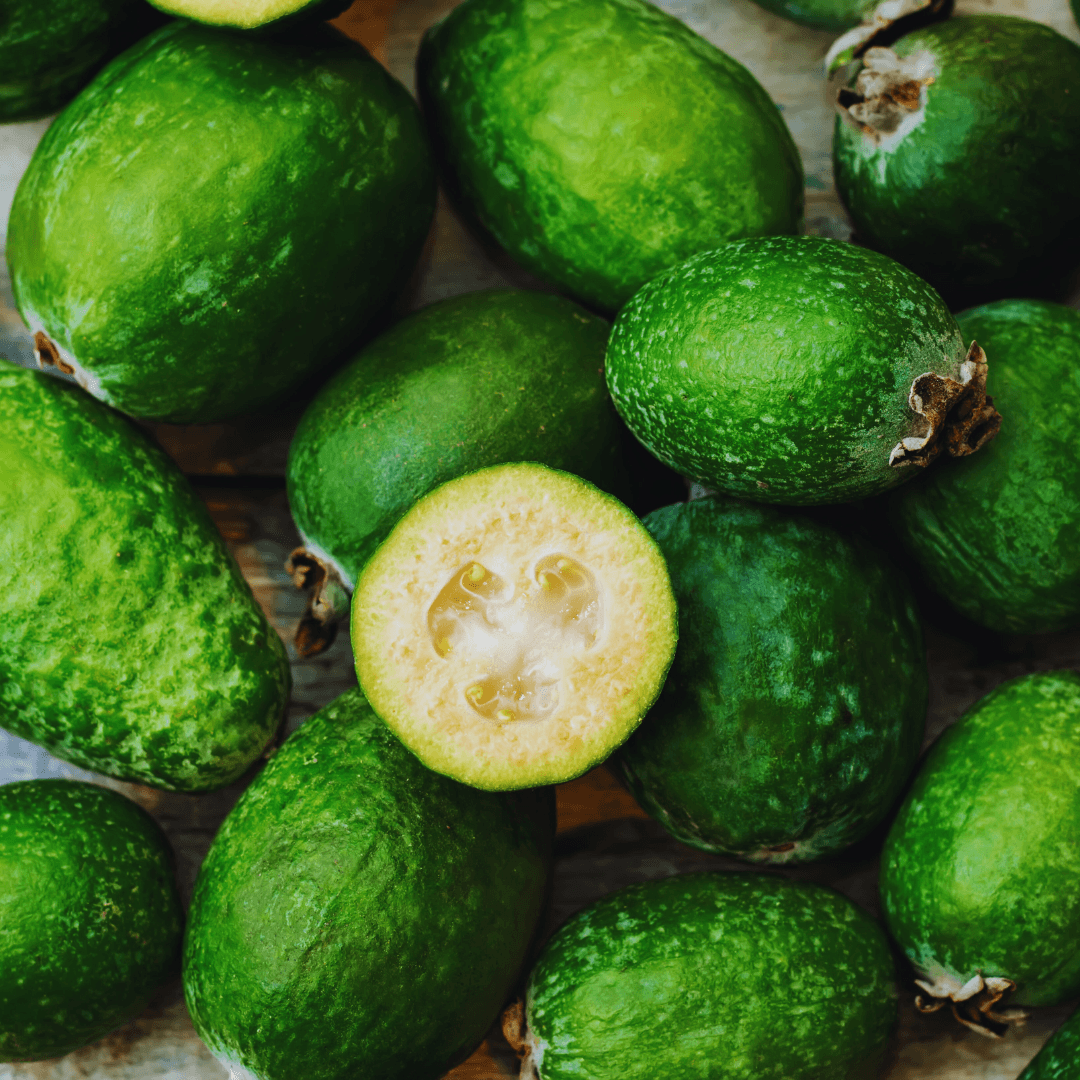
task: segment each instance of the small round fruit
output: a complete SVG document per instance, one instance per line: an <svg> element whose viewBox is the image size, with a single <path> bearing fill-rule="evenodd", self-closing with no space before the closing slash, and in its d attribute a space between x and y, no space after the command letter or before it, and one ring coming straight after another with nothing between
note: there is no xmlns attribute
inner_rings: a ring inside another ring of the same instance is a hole
<svg viewBox="0 0 1080 1080"><path fill-rule="evenodd" d="M731 494L767 502L798 504L840 502L878 493L908 480L943 452L962 456L973 452L995 433L999 418L985 400L986 358L974 342L967 350L957 323L933 288L896 262L866 249L822 238L780 236L739 241L699 255L664 273L639 291L617 317L607 351L606 374L616 407L637 438L662 461L687 476Z"/></svg>
<svg viewBox="0 0 1080 1080"><path fill-rule="evenodd" d="M359 683L375 711L428 767L480 788L507 790L573 779L608 756L631 733L660 691L677 640L675 604L662 554L636 517L617 500L575 476L530 463L494 466L449 482L417 502L367 564L353 597L352 634Z"/></svg>
<svg viewBox="0 0 1080 1080"><path fill-rule="evenodd" d="M896 494L894 508L899 535L933 587L968 617L992 629L1017 633L1049 632L1080 625L1080 311L1043 301L1015 300L992 303L957 316L963 333L980 341L994 358L990 389L1006 420L998 437L977 456L965 461L945 462Z"/></svg>
<svg viewBox="0 0 1080 1080"><path fill-rule="evenodd" d="M156 988L179 971L183 914L173 875L171 850L159 827L143 809L114 791L79 781L39 779L0 786L0 1062L54 1058L95 1041L140 1014Z"/></svg>
<svg viewBox="0 0 1080 1080"><path fill-rule="evenodd" d="M888 812L915 764L924 731L928 688L921 629L909 589L886 559L870 546L796 513L717 497L668 506L643 520L666 558L679 610L680 638L672 670L658 701L615 758L639 803L680 841L701 849L765 863L808 861L836 852L865 835Z"/></svg>

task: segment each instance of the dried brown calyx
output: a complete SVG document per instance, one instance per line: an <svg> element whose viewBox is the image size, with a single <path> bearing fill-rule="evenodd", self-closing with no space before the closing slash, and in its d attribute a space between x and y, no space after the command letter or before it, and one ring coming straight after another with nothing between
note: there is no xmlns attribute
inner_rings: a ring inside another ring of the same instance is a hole
<svg viewBox="0 0 1080 1080"><path fill-rule="evenodd" d="M926 993L917 995L915 999L916 1009L925 1014L935 1013L946 1006L950 1006L954 1016L961 1024L983 1035L993 1038L1002 1038L1011 1023L1025 1020L1028 1015L1024 1009L998 1007L1004 997L1016 989L1015 981L997 976L984 978L980 973L964 984L950 978L938 979L933 982L917 979L916 984Z"/></svg>
<svg viewBox="0 0 1080 1080"><path fill-rule="evenodd" d="M919 122L925 105L925 88L935 81L936 71L933 57L924 50L900 58L890 49L875 46L866 52L863 66L852 88L843 88L838 92L837 107L841 117L880 146L890 135L899 138Z"/></svg>
<svg viewBox="0 0 1080 1080"><path fill-rule="evenodd" d="M916 416L912 434L898 442L889 455L889 465L896 467L912 464L925 467L945 451L952 457L966 456L975 452L999 432L1001 417L986 394L987 361L983 350L973 341L960 370L962 382L928 371L913 381L907 402Z"/></svg>
<svg viewBox="0 0 1080 1080"><path fill-rule="evenodd" d="M534 1044L530 1036L526 1019L524 1001L517 999L505 1009L502 1018L502 1028L503 1034L510 1046L521 1059L521 1067L518 1080L539 1080L539 1075L533 1057Z"/></svg>
<svg viewBox="0 0 1080 1080"><path fill-rule="evenodd" d="M290 555L284 566L298 588L311 591L294 636L294 644L299 656L305 658L319 654L329 647L335 640L339 624L346 618L349 608L349 590L339 571L328 561L304 547L298 547Z"/></svg>
<svg viewBox="0 0 1080 1080"><path fill-rule="evenodd" d="M48 336L40 331L34 333L34 345L35 357L40 368L43 369L49 366L54 366L66 374L71 375L75 374L75 369L62 358L59 348L51 340Z"/></svg>
<svg viewBox="0 0 1080 1080"><path fill-rule="evenodd" d="M826 73L830 75L866 54L872 47L887 47L903 36L928 24L946 19L951 15L955 0L882 0L862 23L840 37L830 48L825 59Z"/></svg>

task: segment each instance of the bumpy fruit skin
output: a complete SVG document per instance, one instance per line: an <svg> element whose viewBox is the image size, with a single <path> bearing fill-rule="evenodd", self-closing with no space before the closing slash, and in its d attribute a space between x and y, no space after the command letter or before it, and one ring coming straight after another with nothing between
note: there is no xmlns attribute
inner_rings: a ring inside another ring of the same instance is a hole
<svg viewBox="0 0 1080 1080"><path fill-rule="evenodd" d="M921 629L909 589L888 562L872 548L800 515L720 497L665 507L643 521L665 555L679 607L680 637L673 666L661 695L639 728L617 754L617 762L638 802L680 840L700 849L766 862L808 861L838 851L867 833L888 811L915 763L924 730L928 688Z"/></svg>
<svg viewBox="0 0 1080 1080"><path fill-rule="evenodd" d="M655 274L696 252L738 237L799 231L803 208L803 179L800 157L776 106L748 71L670 16L641 0L467 0L425 34L418 59L418 87L455 198L521 265L593 306L613 312Z"/></svg>
<svg viewBox="0 0 1080 1080"><path fill-rule="evenodd" d="M530 976L526 1004L532 1055L540 1080L655 1080L659 1077L690 1077L700 1080L866 1080L878 1076L887 1037L897 1017L894 963L884 933L868 915L833 890L765 875L708 873L653 881L623 889L575 915L549 942Z"/></svg>
<svg viewBox="0 0 1080 1080"><path fill-rule="evenodd" d="M15 299L31 330L45 334L80 381L98 397L132 415L176 422L204 422L256 409L286 394L355 338L412 268L434 212L434 174L418 111L408 94L363 48L326 26L280 38L258 38L175 21L139 43L110 64L46 132L16 193L9 226L8 255Z"/></svg>
<svg viewBox="0 0 1080 1080"><path fill-rule="evenodd" d="M981 14L950 19L904 36L890 48L902 58L926 51L933 59L932 81L920 89L920 112L881 142L838 116L833 137L836 186L854 221L860 241L899 260L940 288L1014 281L1021 286L1051 258L1061 253L1073 263L1080 234L1080 210L1073 179L1080 167L1080 47L1044 25L1008 16Z"/></svg>
<svg viewBox="0 0 1080 1080"><path fill-rule="evenodd" d="M1038 1054L1017 1080L1078 1080L1080 1076L1080 1011L1077 1011L1054 1033Z"/></svg>
<svg viewBox="0 0 1080 1080"><path fill-rule="evenodd" d="M282 643L262 613L201 502L175 467L125 420L79 390L52 378L0 363L0 534L7 557L0 561L0 725L85 768L158 787L187 791L211 790L236 780L262 752L281 718L289 688L289 668Z"/></svg>
<svg viewBox="0 0 1080 1080"><path fill-rule="evenodd" d="M607 350L606 377L616 408L644 447L677 471L727 493L767 502L797 504L839 502L878 493L914 477L920 466L888 463L894 446L913 431L916 416L907 403L913 379L927 371L957 379L966 351L959 326L935 291L904 267L872 251L821 238L780 236L739 241L699 255L664 273L640 290L617 316Z"/></svg>
<svg viewBox="0 0 1080 1080"><path fill-rule="evenodd" d="M769 11L805 26L838 34L855 26L873 13L878 0L755 0L759 5Z"/></svg>
<svg viewBox="0 0 1080 1080"><path fill-rule="evenodd" d="M1006 682L980 701L938 740L926 759L890 831L881 862L881 896L888 927L925 982L953 992L978 975L1009 979L1018 984L1012 1000L1021 1005L1056 1005L1080 993L1080 781L1080 675L1065 671L1029 675Z"/></svg>
<svg viewBox="0 0 1080 1080"><path fill-rule="evenodd" d="M94 1041L139 1014L158 985L178 973L183 918L167 840L150 816L123 796L92 784L61 780L34 780L0 786L0 1051L0 1061L47 1059L63 1054Z"/></svg>
<svg viewBox="0 0 1080 1080"><path fill-rule="evenodd" d="M1005 419L999 436L968 460L943 462L895 496L894 511L899 534L930 583L965 615L994 630L1024 633L1055 631L1080 625L1080 399L1080 312L1046 301L1012 300L992 303L957 316L965 337L975 337L993 358L988 388Z"/></svg>
<svg viewBox="0 0 1080 1080"><path fill-rule="evenodd" d="M282 748L242 797L215 839L196 884L185 945L185 994L195 1027L215 1055L263 1080L348 1080L360 1076L392 1080L435 1080L474 1049L496 1017L525 959L547 888L554 809L550 790L519 795L481 793L426 770L383 726L357 691L350 691L306 723Z"/></svg>
<svg viewBox="0 0 1080 1080"><path fill-rule="evenodd" d="M352 582L399 518L419 499L441 483L480 468L509 461L531 460L583 475L603 487L618 486L619 423L604 385L603 360L609 324L564 298L534 292L494 291L468 294L443 301L410 316L368 346L323 388L304 414L290 449L287 478L292 511L304 538L331 556Z"/></svg>

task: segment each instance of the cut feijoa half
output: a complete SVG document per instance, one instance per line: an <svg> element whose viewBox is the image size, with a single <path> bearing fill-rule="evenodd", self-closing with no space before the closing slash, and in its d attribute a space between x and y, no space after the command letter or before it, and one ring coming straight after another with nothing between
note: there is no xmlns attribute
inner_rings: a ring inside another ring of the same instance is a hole
<svg viewBox="0 0 1080 1080"><path fill-rule="evenodd" d="M342 13L352 0L150 0L156 8L175 16L204 24L250 30L265 27L274 31L302 22L328 20Z"/></svg>
<svg viewBox="0 0 1080 1080"><path fill-rule="evenodd" d="M677 633L675 603L662 553L636 517L621 503L580 478L531 462L491 467L447 483L416 503L376 552L361 575L353 601L352 632L359 682L375 711L428 767L477 787L502 791L569 780L606 758L630 734L659 693L673 655Z"/></svg>

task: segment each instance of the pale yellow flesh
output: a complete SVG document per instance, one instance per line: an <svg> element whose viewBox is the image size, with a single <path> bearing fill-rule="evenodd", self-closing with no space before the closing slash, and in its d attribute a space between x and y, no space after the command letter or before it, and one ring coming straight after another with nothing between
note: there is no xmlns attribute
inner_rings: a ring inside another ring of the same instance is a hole
<svg viewBox="0 0 1080 1080"><path fill-rule="evenodd" d="M166 12L207 24L251 29L271 22L309 6L307 0L155 0L155 6Z"/></svg>

